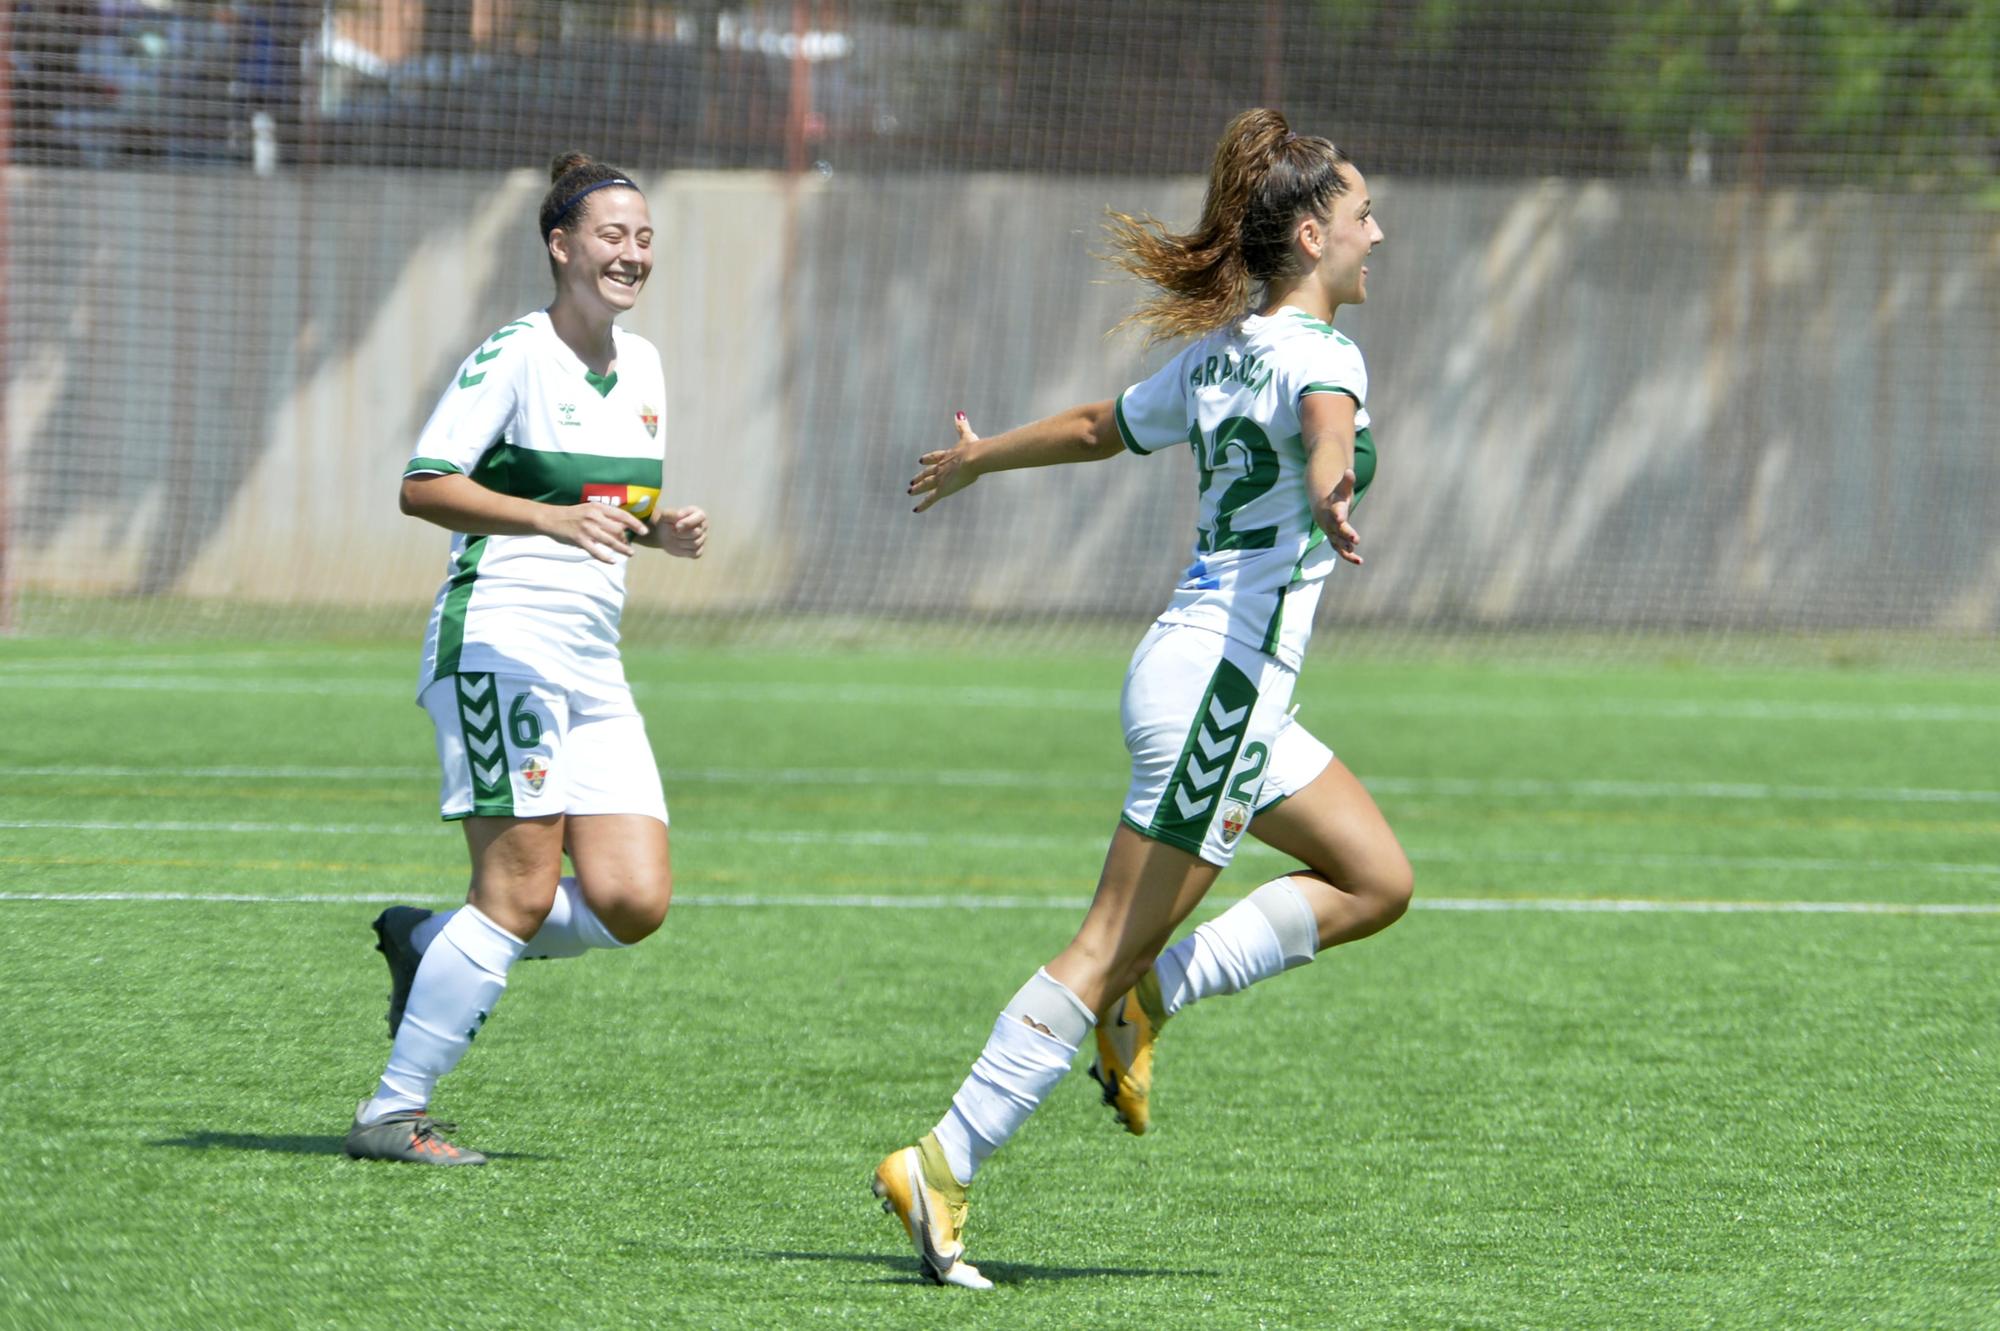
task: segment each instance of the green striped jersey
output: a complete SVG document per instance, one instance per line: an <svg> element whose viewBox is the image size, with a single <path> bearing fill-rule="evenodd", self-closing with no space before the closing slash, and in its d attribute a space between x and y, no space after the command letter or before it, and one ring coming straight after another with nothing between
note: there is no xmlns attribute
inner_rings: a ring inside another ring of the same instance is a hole
<svg viewBox="0 0 2000 1331"><path fill-rule="evenodd" d="M595 376L554 330L545 311L536 311L497 330L466 359L421 433L404 475L461 474L502 493L558 505L599 502L622 508L651 523L662 485L664 381L658 352L643 337L614 328L614 368L607 376ZM610 565L573 546L542 536L456 534L426 635L419 686L460 671L532 675L583 692L626 686L617 644L625 589L624 559Z"/></svg>
<svg viewBox="0 0 2000 1331"><path fill-rule="evenodd" d="M1368 414L1366 369L1358 346L1334 328L1286 306L1272 316L1253 315L1195 341L1153 376L1125 391L1117 401L1117 418L1125 446L1142 454L1186 443L1197 467L1199 506L1193 558L1160 620L1213 629L1266 651L1296 671L1302 662L1323 580L1337 559L1312 517L1299 412L1301 399L1315 393L1343 393L1357 403L1355 463L1357 497L1374 479L1375 453Z"/></svg>

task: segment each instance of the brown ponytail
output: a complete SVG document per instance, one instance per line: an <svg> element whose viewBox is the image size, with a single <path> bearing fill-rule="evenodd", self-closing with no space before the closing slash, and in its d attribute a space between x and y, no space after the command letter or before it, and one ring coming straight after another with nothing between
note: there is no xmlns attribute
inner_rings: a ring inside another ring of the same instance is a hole
<svg viewBox="0 0 2000 1331"><path fill-rule="evenodd" d="M1149 341L1200 334L1230 324L1248 309L1255 294L1252 283L1267 283L1294 271L1292 240L1295 223L1302 215L1327 216L1334 198L1347 192L1348 180L1339 168L1349 159L1328 139L1295 135L1279 112L1260 108L1242 112L1230 122L1216 148L1200 220L1191 232L1175 235L1156 219L1113 212L1107 226L1114 249L1110 262L1159 289L1125 320L1149 326Z"/></svg>

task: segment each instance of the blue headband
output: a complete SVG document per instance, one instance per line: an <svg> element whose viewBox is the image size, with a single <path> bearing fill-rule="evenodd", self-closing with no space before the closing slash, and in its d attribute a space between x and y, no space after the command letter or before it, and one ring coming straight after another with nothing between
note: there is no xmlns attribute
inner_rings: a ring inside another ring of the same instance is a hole
<svg viewBox="0 0 2000 1331"><path fill-rule="evenodd" d="M587 185L571 196L558 211L544 232L545 239L557 228L578 202L593 191L610 186L623 186L637 190L638 186L632 181L623 177L614 177Z"/></svg>

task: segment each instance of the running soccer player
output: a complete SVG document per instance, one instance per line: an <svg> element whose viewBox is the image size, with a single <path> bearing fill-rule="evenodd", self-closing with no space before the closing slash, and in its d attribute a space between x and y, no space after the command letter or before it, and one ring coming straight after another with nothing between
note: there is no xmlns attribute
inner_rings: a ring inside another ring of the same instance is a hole
<svg viewBox="0 0 2000 1331"><path fill-rule="evenodd" d="M1085 1039L1096 1030L1094 1075L1128 1132L1147 1130L1155 1042L1163 1025L1191 1002L1236 991L1312 959L1317 951L1379 932L1405 912L1413 884L1408 860L1367 791L1327 747L1293 720L1288 709L1325 579L1337 560L1362 564L1349 512L1376 473L1361 351L1331 325L1337 308L1366 300L1366 257L1383 238L1363 176L1330 140L1294 134L1276 111L1250 110L1233 119L1216 148L1200 222L1188 235L1169 234L1157 222L1113 214L1119 265L1159 288L1134 316L1159 336L1196 338L1156 374L1119 395L986 439L958 415L956 446L924 455L909 488L921 513L989 472L1190 447L1201 495L1193 559L1166 609L1137 646L1123 687L1122 718L1131 761L1131 786L1091 904L1075 937L1010 999L949 1108L931 1132L878 1165L872 1189L912 1237L931 1281L975 1288L991 1285L965 1258L966 1185L1060 1082ZM1228 864L1246 832L1302 862L1173 945L1166 943Z"/></svg>
<svg viewBox="0 0 2000 1331"><path fill-rule="evenodd" d="M564 957L637 943L660 927L671 898L668 816L657 767L617 651L627 561L639 544L698 559L707 541L708 520L701 508L662 506L664 376L656 349L614 322L634 304L653 267L653 225L641 190L627 175L579 153L556 159L538 220L557 288L553 303L496 330L462 365L419 438L402 480L402 510L456 532L424 644L418 699L433 721L442 774L441 816L461 822L473 867L466 905L448 913L393 906L373 923L390 971L390 1057L374 1094L360 1102L344 1146L351 1157L446 1165L484 1164L485 1156L452 1143L428 1111L435 1083L455 1066L503 993L510 965L523 957ZM567 851L575 875L560 872Z"/></svg>

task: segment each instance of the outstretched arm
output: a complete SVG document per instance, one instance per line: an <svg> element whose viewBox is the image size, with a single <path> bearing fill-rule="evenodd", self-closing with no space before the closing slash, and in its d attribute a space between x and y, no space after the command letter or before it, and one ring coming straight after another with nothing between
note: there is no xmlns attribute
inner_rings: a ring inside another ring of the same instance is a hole
<svg viewBox="0 0 2000 1331"><path fill-rule="evenodd" d="M1357 549L1359 535L1348 522L1356 478L1353 468L1357 403L1344 393L1311 393L1300 399L1301 432L1306 458L1306 483L1314 517L1340 558L1358 566L1364 562Z"/></svg>
<svg viewBox="0 0 2000 1331"><path fill-rule="evenodd" d="M956 415L957 441L953 447L924 454L919 458L921 470L908 486L908 494L924 497L913 511L922 512L987 473L1011 469L1100 460L1116 455L1124 449L1116 421L1115 399L1077 406L1049 417L986 439L973 432L962 412Z"/></svg>

